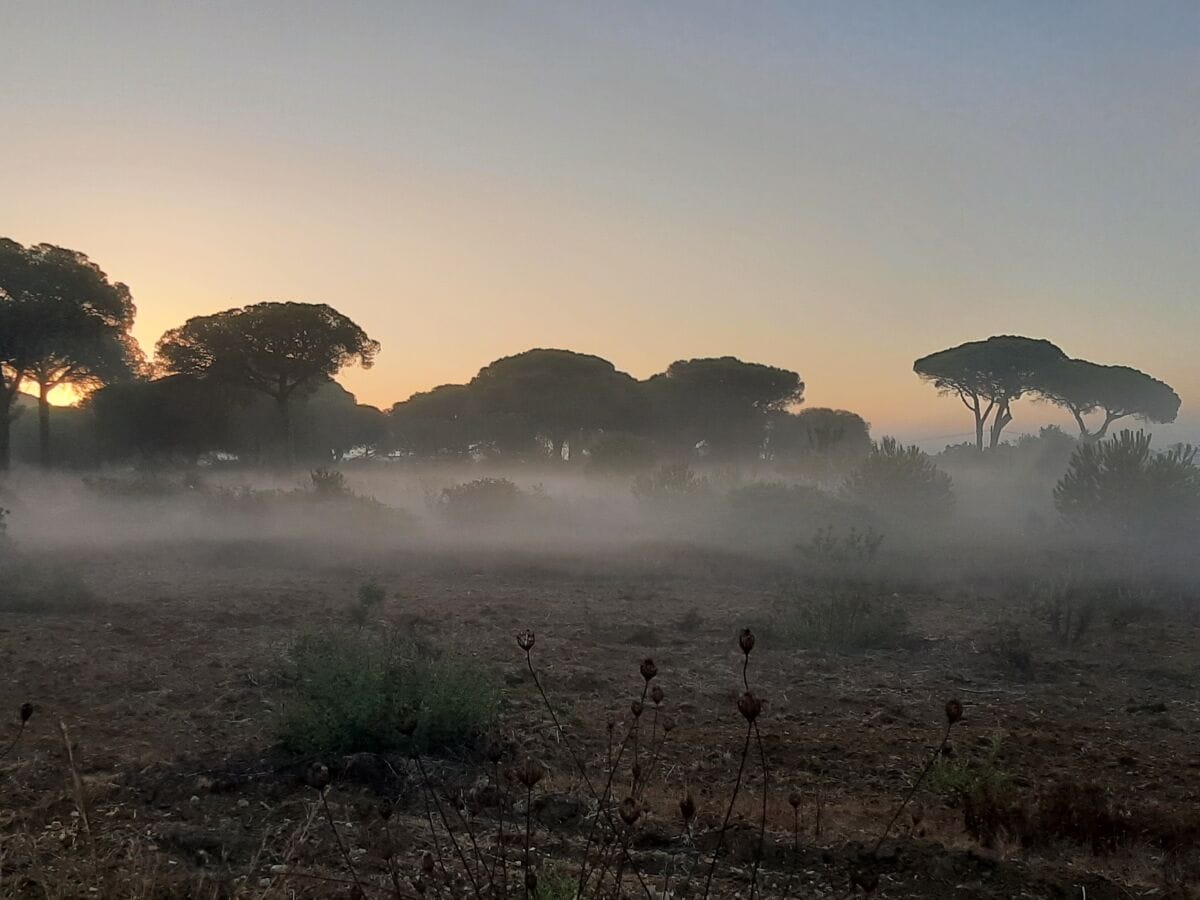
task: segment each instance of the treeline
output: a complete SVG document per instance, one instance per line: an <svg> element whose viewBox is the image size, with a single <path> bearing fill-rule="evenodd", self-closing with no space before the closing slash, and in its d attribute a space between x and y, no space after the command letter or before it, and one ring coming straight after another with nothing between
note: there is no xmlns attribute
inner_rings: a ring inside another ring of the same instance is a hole
<svg viewBox="0 0 1200 900"><path fill-rule="evenodd" d="M413 459L545 461L629 470L661 459L848 466L862 459L872 447L867 423L853 412L824 409L794 410L803 402L805 386L798 372L729 357L678 360L653 377L640 381L599 357L558 349L534 349L491 362L469 381L421 392L385 411L359 404L332 379L347 365L371 366L381 346L351 319L324 303L264 302L192 319L162 335L149 362L129 332L136 313L130 291L78 251L0 239L0 472L9 467L15 439L18 458L73 465L132 460L192 462L206 454L226 453L243 461L292 463L336 460L353 451ZM1128 416L1157 423L1174 421L1181 401L1171 387L1138 370L1070 358L1050 341L1001 335L936 352L914 362L917 375L960 400L973 416L976 451L999 447L1015 401L1029 395L1067 408L1088 443L1104 436L1114 422ZM68 384L85 399L75 410L51 409L49 393ZM29 388L36 389L36 401L22 399ZM37 415L24 414L32 401Z"/></svg>
<svg viewBox="0 0 1200 900"><path fill-rule="evenodd" d="M129 333L135 311L127 286L112 282L85 254L49 245L24 246L0 240L0 467L8 467L14 436L18 458L73 465L132 460L191 462L206 454L225 454L253 462L329 461L354 451L421 459L587 462L599 467L632 468L664 458L699 457L722 462L765 460L860 459L871 446L867 423L851 412L819 409L792 412L803 400L804 384L797 372L729 357L677 361L650 379L638 380L599 357L564 350L535 349L491 362L466 384L446 385L415 395L386 411L359 404L332 379L348 364L370 367L381 347L354 322L327 304L264 302L192 319L162 335L149 362ZM66 383L85 396L77 409L50 408L49 391ZM21 390L36 384L37 400L27 400ZM24 413L31 403L37 407L36 427Z"/></svg>

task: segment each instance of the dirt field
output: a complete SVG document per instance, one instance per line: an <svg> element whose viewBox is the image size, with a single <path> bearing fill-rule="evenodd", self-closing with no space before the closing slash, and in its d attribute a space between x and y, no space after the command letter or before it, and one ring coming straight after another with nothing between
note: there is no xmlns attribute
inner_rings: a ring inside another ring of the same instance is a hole
<svg viewBox="0 0 1200 900"><path fill-rule="evenodd" d="M648 543L581 556L505 551L349 551L311 543L167 542L91 551L71 563L99 601L92 608L56 613L0 613L0 664L9 738L16 732L18 704L29 699L36 709L19 744L1 764L0 891L4 896L351 896L356 890L314 790L303 782L309 761L276 750L272 733L285 688L278 676L280 654L300 630L342 622L356 586L370 578L389 592L377 616L423 641L457 650L497 673L504 692L499 718L511 751L544 760L550 775L533 790L533 846L546 897L553 883L572 880L588 825L587 791L531 680L513 635L527 627L537 634L533 658L575 751L593 772L604 772L609 718L619 741L643 686L638 663L652 656L665 694L662 715L674 720L633 834L624 882L628 896L656 895L671 870L673 895L698 895L738 768L746 726L735 705L742 688L738 629L753 624L758 636L748 677L766 706L759 720L771 786L758 892L764 896L841 897L856 879L886 897L1077 897L1190 896L1200 872L1193 824L1200 794L1199 641L1195 619L1173 612L1115 626L1096 623L1076 646L1061 647L1038 631L1021 599L900 592L914 638L898 649L844 653L794 650L771 637L771 610L795 573L782 566L682 545ZM409 759L360 755L332 760L328 805L367 896L393 896L384 850L392 840L401 896L413 896L423 853L433 849L461 874L440 822L434 848L420 779ZM867 853L942 737L948 698L960 698L966 715L952 730L946 766L986 759L1003 777L1003 795L1032 807L1065 784L1096 787L1121 828L1111 842L1085 808L1057 832L1022 841L1003 830L989 848L966 833L961 798L927 780L876 855ZM761 761L752 749L711 896L749 896L761 808ZM425 759L427 777L441 798L476 796L490 767L478 754ZM993 648L999 622L1024 622L1033 663L1019 674ZM472 831L493 861L497 814L482 801ZM437 870L423 881L428 896L474 896L462 876L448 888ZM677 802L690 790L700 811L685 836ZM397 802L386 833L377 807L381 798ZM75 785L59 722L74 744ZM509 838L522 825L520 805L508 815ZM787 797L799 792L798 832Z"/></svg>

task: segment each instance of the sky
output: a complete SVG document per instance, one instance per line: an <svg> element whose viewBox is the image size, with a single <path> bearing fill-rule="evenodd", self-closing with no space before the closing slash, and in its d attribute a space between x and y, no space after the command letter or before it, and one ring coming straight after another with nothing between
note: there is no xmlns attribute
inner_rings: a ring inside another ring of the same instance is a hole
<svg viewBox="0 0 1200 900"><path fill-rule="evenodd" d="M330 302L384 345L373 370L347 370L341 379L362 401L384 406L441 383L465 381L490 360L532 347L561 347L598 354L642 378L680 358L731 355L800 371L809 405L855 409L879 432L932 443L966 440L972 428L966 411L913 376L912 360L940 348L1005 332L1050 338L1072 356L1136 366L1172 384L1184 399L1179 425L1154 431L1168 441L1200 438L1200 3L1026 2L453 2L28 2L0 0L0 236L78 248L131 288L139 309L135 334L146 348L187 317L269 299ZM1067 419L1042 403L1016 406L1014 433Z"/></svg>

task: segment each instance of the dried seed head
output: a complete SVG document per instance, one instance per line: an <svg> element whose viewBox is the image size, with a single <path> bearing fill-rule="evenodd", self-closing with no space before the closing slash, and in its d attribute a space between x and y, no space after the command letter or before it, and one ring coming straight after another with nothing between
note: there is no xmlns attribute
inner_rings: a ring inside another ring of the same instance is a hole
<svg viewBox="0 0 1200 900"><path fill-rule="evenodd" d="M535 786L542 780L546 773L546 769L540 762L528 756L524 761L516 770L516 779L524 786L529 789Z"/></svg>
<svg viewBox="0 0 1200 900"><path fill-rule="evenodd" d="M607 718L606 725L606 729L610 736L615 729L616 725L616 719L611 715Z"/></svg>
<svg viewBox="0 0 1200 900"><path fill-rule="evenodd" d="M491 740L486 747L486 757L491 764L496 764L502 759L504 751L503 744L497 740Z"/></svg>
<svg viewBox="0 0 1200 900"><path fill-rule="evenodd" d="M750 628L744 628L740 633L738 640L739 646L744 655L749 656L755 645L755 637Z"/></svg>
<svg viewBox="0 0 1200 900"><path fill-rule="evenodd" d="M640 672L645 681L648 682L655 678L658 672L657 667L652 659L647 658L643 660L640 666Z"/></svg>
<svg viewBox="0 0 1200 900"><path fill-rule="evenodd" d="M422 856L421 861L421 871L426 875L431 875L434 870L434 859L433 854L429 851L425 851Z"/></svg>
<svg viewBox="0 0 1200 900"><path fill-rule="evenodd" d="M739 698L737 704L738 710L748 722L754 722L761 712L764 703L750 691L746 691Z"/></svg>
<svg viewBox="0 0 1200 900"><path fill-rule="evenodd" d="M631 773L635 784L641 780L642 770L643 772L640 762L634 762L631 768Z"/></svg>
<svg viewBox="0 0 1200 900"><path fill-rule="evenodd" d="M635 718L640 718L644 710L644 704L639 700L634 700L631 704L631 712Z"/></svg>
<svg viewBox="0 0 1200 900"><path fill-rule="evenodd" d="M418 720L416 715L412 713L406 713L401 718L397 726L399 733L405 737L410 737L416 732L418 725Z"/></svg>
<svg viewBox="0 0 1200 900"><path fill-rule="evenodd" d="M34 711L34 706L30 702L26 702L21 705L19 712L20 716L20 721L25 724L31 717Z"/></svg>
<svg viewBox="0 0 1200 900"><path fill-rule="evenodd" d="M657 684L651 688L650 695L651 700L656 706L661 705L665 697L663 689Z"/></svg>
<svg viewBox="0 0 1200 900"><path fill-rule="evenodd" d="M693 797L689 792L679 801L679 807L681 816L685 824L690 823L695 816L696 812L696 805Z"/></svg>
<svg viewBox="0 0 1200 900"><path fill-rule="evenodd" d="M330 782L330 772L326 765L319 763L312 763L305 772L305 781L307 785L319 791L328 786Z"/></svg>
<svg viewBox="0 0 1200 900"><path fill-rule="evenodd" d="M641 808L635 799L631 797L626 797L621 803L619 807L619 814L623 822L628 826L632 827L641 816Z"/></svg>
<svg viewBox="0 0 1200 900"><path fill-rule="evenodd" d="M534 896L536 895L538 880L536 872L531 869L526 871L525 876L525 884L530 895Z"/></svg>
<svg viewBox="0 0 1200 900"><path fill-rule="evenodd" d="M957 699L951 699L946 702L945 707L945 713L949 724L953 725L962 719L963 713L963 708L961 702Z"/></svg>
<svg viewBox="0 0 1200 900"><path fill-rule="evenodd" d="M516 639L519 647L527 653L533 648L535 641L535 635L533 631L529 629L525 629L517 634Z"/></svg>
<svg viewBox="0 0 1200 900"><path fill-rule="evenodd" d="M788 801L793 809L798 809L802 802L802 798L799 792L793 790L788 797Z"/></svg>
<svg viewBox="0 0 1200 900"><path fill-rule="evenodd" d="M379 802L377 809L378 814L382 820L387 821L391 818L393 811L393 804L389 799L384 799Z"/></svg>

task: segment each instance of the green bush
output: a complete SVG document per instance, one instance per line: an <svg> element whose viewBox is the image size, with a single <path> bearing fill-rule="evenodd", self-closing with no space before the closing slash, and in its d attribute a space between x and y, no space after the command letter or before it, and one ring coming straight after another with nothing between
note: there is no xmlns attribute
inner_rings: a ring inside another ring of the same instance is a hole
<svg viewBox="0 0 1200 900"><path fill-rule="evenodd" d="M884 437L872 447L870 454L845 481L845 492L848 497L892 518L928 520L943 519L952 513L955 503L952 479L916 446L903 446L893 437Z"/></svg>
<svg viewBox="0 0 1200 900"><path fill-rule="evenodd" d="M907 612L897 600L884 596L867 584L843 583L824 588L819 598L802 598L782 604L776 608L775 615L765 630L774 635L782 642L804 649L817 649L847 652L896 648L908 641L909 618Z"/></svg>
<svg viewBox="0 0 1200 900"><path fill-rule="evenodd" d="M521 512L527 498L515 483L505 478L492 478L488 477L444 488L437 504L448 519L456 524L465 525L477 525L496 524L512 518Z"/></svg>
<svg viewBox="0 0 1200 900"><path fill-rule="evenodd" d="M310 471L310 479L313 490L317 496L325 498L339 498L348 496L352 493L346 483L344 475L341 471L322 468Z"/></svg>
<svg viewBox="0 0 1200 900"><path fill-rule="evenodd" d="M1200 467L1196 466L1196 448L1182 445L1164 453L1155 453L1151 448L1151 435L1125 430L1107 440L1080 445L1072 456L1067 472L1055 487L1054 498L1057 509L1069 523L1110 528L1128 535L1173 533L1190 539L1200 525Z"/></svg>
<svg viewBox="0 0 1200 900"><path fill-rule="evenodd" d="M953 799L962 801L985 794L1002 797L1008 794L1012 778L1001 766L1001 758L1003 751L1003 735L995 734L989 738L979 754L966 754L955 757L939 757L931 769L926 780L927 787L936 793L947 795Z"/></svg>
<svg viewBox="0 0 1200 900"><path fill-rule="evenodd" d="M706 492L709 486L707 479L696 475L687 463L668 463L651 472L639 476L633 481L632 490L638 500L649 503L669 503L700 495Z"/></svg>
<svg viewBox="0 0 1200 900"><path fill-rule="evenodd" d="M477 664L451 653L438 653L393 635L354 630L306 634L293 643L285 656L284 677L290 692L279 723L278 739L285 748L299 753L430 752L471 744L491 726L498 699L496 684Z"/></svg>

